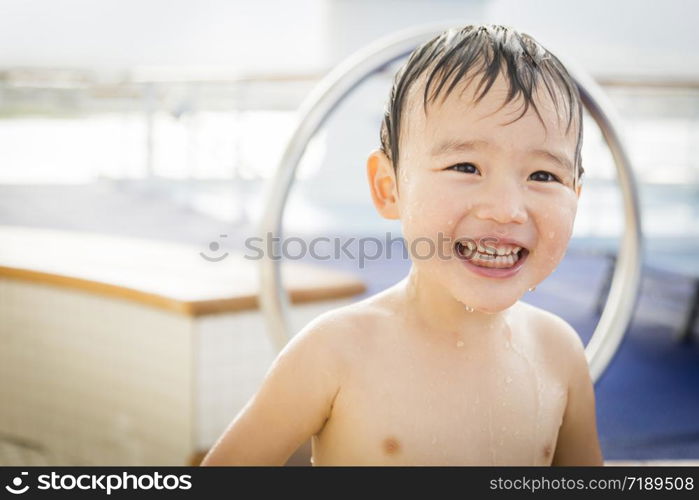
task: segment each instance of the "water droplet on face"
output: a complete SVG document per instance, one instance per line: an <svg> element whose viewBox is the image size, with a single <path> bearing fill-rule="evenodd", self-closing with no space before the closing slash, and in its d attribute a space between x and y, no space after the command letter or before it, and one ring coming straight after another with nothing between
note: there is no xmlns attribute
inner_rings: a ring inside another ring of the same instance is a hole
<svg viewBox="0 0 699 500"><path fill-rule="evenodd" d="M463 347L464 346L464 342L460 340L456 342L456 346L459 348Z"/></svg>

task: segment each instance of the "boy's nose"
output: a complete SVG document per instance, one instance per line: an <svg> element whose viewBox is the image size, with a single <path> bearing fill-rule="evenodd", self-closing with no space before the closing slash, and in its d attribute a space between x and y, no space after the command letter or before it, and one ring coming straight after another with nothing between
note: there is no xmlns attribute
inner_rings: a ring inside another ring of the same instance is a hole
<svg viewBox="0 0 699 500"><path fill-rule="evenodd" d="M473 206L473 211L476 217L486 220L488 219L493 220L501 224L514 223L524 223L527 219L527 213L521 188L513 183L509 183L501 182L496 185L484 186L481 192Z"/></svg>

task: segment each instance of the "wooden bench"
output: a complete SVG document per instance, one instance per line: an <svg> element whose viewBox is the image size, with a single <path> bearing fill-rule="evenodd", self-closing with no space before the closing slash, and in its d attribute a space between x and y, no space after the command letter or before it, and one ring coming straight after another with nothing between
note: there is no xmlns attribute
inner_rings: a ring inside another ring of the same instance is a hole
<svg viewBox="0 0 699 500"><path fill-rule="evenodd" d="M0 381L0 440L4 435L63 459L51 465L187 465L198 461L257 388L276 353L266 336L264 320L258 309L258 263L232 253L219 262L209 262L199 254L206 249L182 245L85 233L0 226ZM295 332L323 311L354 301L365 289L364 284L349 274L288 261L283 267L284 280L292 302L291 321Z"/></svg>

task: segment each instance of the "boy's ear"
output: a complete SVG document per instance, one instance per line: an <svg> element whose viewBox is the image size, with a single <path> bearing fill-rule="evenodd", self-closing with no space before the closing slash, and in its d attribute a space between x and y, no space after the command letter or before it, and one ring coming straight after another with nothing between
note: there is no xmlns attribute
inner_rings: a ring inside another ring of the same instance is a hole
<svg viewBox="0 0 699 500"><path fill-rule="evenodd" d="M398 219L400 215L397 204L397 188L395 174L392 163L383 151L379 150L375 150L370 153L367 162L367 175L370 187L373 203L382 217L389 219Z"/></svg>

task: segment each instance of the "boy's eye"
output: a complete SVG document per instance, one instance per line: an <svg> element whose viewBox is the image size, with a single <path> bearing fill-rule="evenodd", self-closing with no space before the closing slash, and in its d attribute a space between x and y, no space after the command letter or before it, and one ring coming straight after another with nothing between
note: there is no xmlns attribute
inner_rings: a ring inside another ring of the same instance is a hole
<svg viewBox="0 0 699 500"><path fill-rule="evenodd" d="M478 173L478 170L476 166L470 163L461 163L454 165L447 168L446 170L453 170L466 173Z"/></svg>
<svg viewBox="0 0 699 500"><path fill-rule="evenodd" d="M530 174L530 179L533 180L543 182L561 182L558 177L551 173L546 171L538 171ZM460 163L449 167L445 170L452 170L471 174L475 173L479 173L478 168L474 165L470 163Z"/></svg>
<svg viewBox="0 0 699 500"><path fill-rule="evenodd" d="M560 182L558 178L554 175L549 172L543 171L538 171L530 174L530 179L537 181L550 182Z"/></svg>

